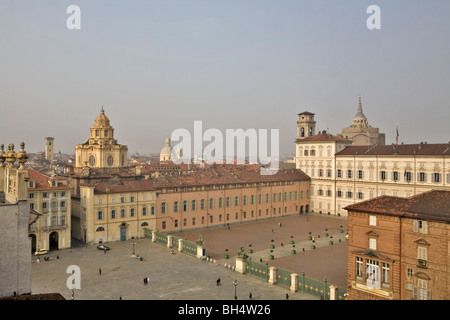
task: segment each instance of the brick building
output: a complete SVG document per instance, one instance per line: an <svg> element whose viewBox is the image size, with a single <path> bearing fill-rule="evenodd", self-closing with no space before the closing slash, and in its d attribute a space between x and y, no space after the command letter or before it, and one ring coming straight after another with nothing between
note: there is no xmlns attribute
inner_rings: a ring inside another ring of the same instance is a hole
<svg viewBox="0 0 450 320"><path fill-rule="evenodd" d="M397 300L447 300L450 295L450 191L438 190L433 190L407 198L384 196L347 206L348 213L348 300L386 299Z"/></svg>

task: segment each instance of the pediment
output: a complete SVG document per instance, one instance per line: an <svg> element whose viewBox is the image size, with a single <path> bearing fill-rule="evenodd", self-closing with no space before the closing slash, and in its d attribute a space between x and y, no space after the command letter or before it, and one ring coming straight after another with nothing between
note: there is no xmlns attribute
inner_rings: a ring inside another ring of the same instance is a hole
<svg viewBox="0 0 450 320"><path fill-rule="evenodd" d="M387 261L391 261L393 262L396 260L378 251L374 250L367 249L365 250L355 250L351 251L351 253L359 255L363 255L369 257L376 258Z"/></svg>
<svg viewBox="0 0 450 320"><path fill-rule="evenodd" d="M414 241L417 245L421 245L430 246L430 244L426 239L422 238L419 239Z"/></svg>
<svg viewBox="0 0 450 320"><path fill-rule="evenodd" d="M367 231L366 236L371 237L379 237L379 235L375 232L372 230L368 232Z"/></svg>

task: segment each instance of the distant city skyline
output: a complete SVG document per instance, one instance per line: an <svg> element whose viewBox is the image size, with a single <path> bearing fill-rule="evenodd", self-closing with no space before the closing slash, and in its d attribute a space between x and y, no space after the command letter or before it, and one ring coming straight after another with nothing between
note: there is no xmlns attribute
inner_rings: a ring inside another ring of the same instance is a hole
<svg viewBox="0 0 450 320"><path fill-rule="evenodd" d="M55 137L54 153L74 154L76 146L89 138L89 130L102 107L110 120L119 143L128 146L129 154L159 153L174 130L181 128L193 130L195 120L203 121L203 129L280 129L280 154L294 154L298 113L306 111L315 113L316 130L338 134L351 124L361 96L363 110L370 124L386 134L386 144L396 143L396 123L399 129L399 143L446 143L450 141L449 119L450 83L450 4L449 0L385 1L348 0L339 2L328 0L301 1L297 0L246 0L208 1L204 0L109 1L6 1L0 2L0 107L2 118L0 144L14 143L18 152L20 142L25 142L27 152L34 153L45 150L45 137ZM365 9L374 4L381 8L381 30L369 30L365 23L370 16ZM65 23L70 15L66 11L71 4L81 8L81 30L69 30Z"/></svg>

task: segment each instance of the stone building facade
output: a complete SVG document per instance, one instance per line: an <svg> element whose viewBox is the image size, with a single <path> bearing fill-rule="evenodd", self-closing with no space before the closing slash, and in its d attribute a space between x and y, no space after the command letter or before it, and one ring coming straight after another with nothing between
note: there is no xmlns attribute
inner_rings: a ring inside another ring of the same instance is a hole
<svg viewBox="0 0 450 320"><path fill-rule="evenodd" d="M58 176L48 176L32 169L28 169L28 200L31 210L35 210L42 215L37 221L30 225L29 232L32 242L32 252L38 248L50 250L67 248L71 247L71 193L72 188L69 184L66 178Z"/></svg>
<svg viewBox="0 0 450 320"><path fill-rule="evenodd" d="M144 236L144 228L166 232L178 232L195 229L223 226L307 212L309 208L309 177L299 170L280 170L277 174L270 176L260 175L260 167L253 165L213 165L201 170L197 170L178 176L163 176L156 178L140 180L127 180L120 182L105 181L91 185L80 185L80 211L85 218L85 242L92 242L125 240Z"/></svg>
<svg viewBox="0 0 450 320"><path fill-rule="evenodd" d="M21 150L17 154L14 150L14 145L10 144L7 151L4 153L4 146L0 145L0 250L1 254L0 265L0 297L31 293L31 244L28 234L28 226L37 215L31 214L27 199L27 170L23 167L29 157L24 150L24 144L21 142Z"/></svg>
<svg viewBox="0 0 450 320"><path fill-rule="evenodd" d="M450 143L432 144L423 143L386 145L372 141L367 137L365 145L359 145L354 136L348 138L343 135L332 135L324 131L317 133L310 131L311 135L301 135L308 128L315 129L315 121L312 113L305 112L300 114L297 124L296 155L296 168L302 170L311 177L311 210L319 213L337 215L346 215L345 206L382 195L389 195L407 197L434 189L450 190ZM369 127L360 102L357 115L354 120L354 128L365 130Z"/></svg>

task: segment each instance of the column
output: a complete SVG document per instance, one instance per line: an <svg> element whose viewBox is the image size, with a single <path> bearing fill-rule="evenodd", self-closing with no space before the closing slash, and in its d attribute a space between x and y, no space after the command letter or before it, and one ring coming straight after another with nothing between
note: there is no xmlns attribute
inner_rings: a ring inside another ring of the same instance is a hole
<svg viewBox="0 0 450 320"><path fill-rule="evenodd" d="M277 282L277 268L275 267L270 267L269 270L269 283L272 284L276 284Z"/></svg>
<svg viewBox="0 0 450 320"><path fill-rule="evenodd" d="M298 290L298 274L294 273L292 273L291 276L291 282L290 291L295 292Z"/></svg>

